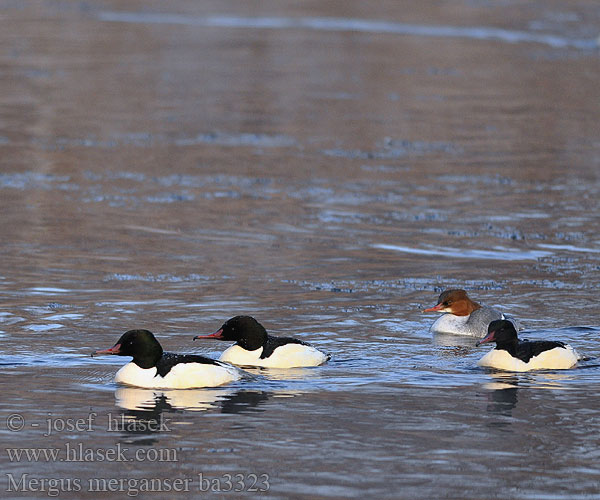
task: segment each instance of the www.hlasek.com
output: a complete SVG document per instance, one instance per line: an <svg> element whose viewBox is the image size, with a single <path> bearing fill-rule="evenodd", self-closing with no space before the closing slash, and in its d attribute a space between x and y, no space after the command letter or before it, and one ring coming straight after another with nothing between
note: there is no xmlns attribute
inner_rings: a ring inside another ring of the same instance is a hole
<svg viewBox="0 0 600 500"><path fill-rule="evenodd" d="M177 449L173 448L143 448L132 450L127 447L122 447L120 442L115 447L101 448L85 447L82 442L76 443L66 442L64 446L45 448L6 448L6 452L10 462L100 462L178 462Z"/></svg>
<svg viewBox="0 0 600 500"><path fill-rule="evenodd" d="M269 474L239 473L208 477L201 473L191 478L93 478L86 480L78 478L51 478L34 476L27 473L15 474L7 473L7 482L6 492L44 493L50 497L56 497L65 492L86 492L90 493L117 492L125 493L130 497L136 497L141 493L154 493L158 492L175 493L196 491L220 493L225 492L255 492L262 493L270 490Z"/></svg>

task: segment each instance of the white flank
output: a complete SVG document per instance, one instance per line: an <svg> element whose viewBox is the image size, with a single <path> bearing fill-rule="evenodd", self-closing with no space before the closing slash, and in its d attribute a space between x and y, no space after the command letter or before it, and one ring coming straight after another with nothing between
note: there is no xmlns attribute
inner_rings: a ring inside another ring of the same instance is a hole
<svg viewBox="0 0 600 500"><path fill-rule="evenodd" d="M222 353L219 361L224 361L234 364L244 366L255 366L277 368L287 368L317 366L327 362L328 356L314 347L295 343L290 343L276 348L274 352L267 358L263 359L259 358L263 351L262 347L253 351L248 351L237 345L232 346Z"/></svg>
<svg viewBox="0 0 600 500"><path fill-rule="evenodd" d="M115 382L138 387L158 389L180 389L210 387L216 387L237 380L241 378L241 372L234 367L200 363L181 363L174 366L164 377L156 376L157 371L155 367L143 369L131 361L121 368L115 375Z"/></svg>
<svg viewBox="0 0 600 500"><path fill-rule="evenodd" d="M432 325L430 329L432 333L447 333L463 335L481 336L481 332L473 332L469 330L466 324L470 316L458 316L448 313L439 317Z"/></svg>

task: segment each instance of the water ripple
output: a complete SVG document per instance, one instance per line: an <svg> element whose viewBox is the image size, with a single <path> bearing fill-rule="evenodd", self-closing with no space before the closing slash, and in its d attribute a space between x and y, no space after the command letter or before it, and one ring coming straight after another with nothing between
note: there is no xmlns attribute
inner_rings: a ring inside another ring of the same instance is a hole
<svg viewBox="0 0 600 500"><path fill-rule="evenodd" d="M170 24L205 27L260 29L305 29L321 31L345 31L445 38L463 38L486 41L490 40L508 43L534 43L546 45L556 48L573 48L581 50L598 49L598 39L579 39L527 31L517 31L484 26L465 27L457 26L440 26L408 24L386 21L344 18L306 17L295 18L279 17L260 17L216 16L196 17L174 14L159 14L136 12L123 12L105 11L98 14L98 20L106 22L137 23L142 24Z"/></svg>
<svg viewBox="0 0 600 500"><path fill-rule="evenodd" d="M398 245L380 244L374 244L370 247L379 249L396 251L406 253L424 255L465 258L500 260L514 261L521 260L535 260L552 255L550 252L535 250L502 249L492 250L483 250L465 249L446 247L439 247L417 248Z"/></svg>

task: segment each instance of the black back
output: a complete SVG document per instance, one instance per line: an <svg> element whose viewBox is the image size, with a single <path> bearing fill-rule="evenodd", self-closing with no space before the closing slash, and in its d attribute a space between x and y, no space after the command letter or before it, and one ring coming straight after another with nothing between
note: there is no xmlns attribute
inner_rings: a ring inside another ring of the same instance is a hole
<svg viewBox="0 0 600 500"><path fill-rule="evenodd" d="M164 378L175 365L182 363L192 363L211 364L219 366L223 364L216 360L199 355L189 354L180 354L164 352L156 364L157 374Z"/></svg>
<svg viewBox="0 0 600 500"><path fill-rule="evenodd" d="M311 345L296 338L286 337L277 337L269 335L268 334L266 343L263 344L263 350L261 354L260 359L265 359L271 356L275 350L277 348L284 345L292 343L292 344Z"/></svg>
<svg viewBox="0 0 600 500"><path fill-rule="evenodd" d="M509 351L513 356L527 363L532 358L546 351L556 348L565 348L565 343L558 341L530 341L524 340L518 342L514 353ZM498 344L496 348L501 348Z"/></svg>

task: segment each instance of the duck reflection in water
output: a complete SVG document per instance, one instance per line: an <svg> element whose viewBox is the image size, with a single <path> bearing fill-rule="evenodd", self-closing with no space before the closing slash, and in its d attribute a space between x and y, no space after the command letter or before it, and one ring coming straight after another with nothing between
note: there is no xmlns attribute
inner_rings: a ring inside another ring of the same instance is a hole
<svg viewBox="0 0 600 500"><path fill-rule="evenodd" d="M512 416L512 411L516 406L518 402L518 380L517 376L511 375L509 376L495 376L495 381L484 384L483 388L488 390L487 395L488 403L486 409L490 413L508 416Z"/></svg>
<svg viewBox="0 0 600 500"><path fill-rule="evenodd" d="M250 411L265 411L260 406L268 400L271 395L268 391L253 390L217 389L161 390L130 387L119 387L115 392L115 401L117 406L128 411L122 414L126 420L137 420L139 425L125 425L122 430L126 432L149 434L162 431L159 427L152 425L144 425L143 422L161 422L163 412L204 411L215 409L219 410L223 413L242 413Z"/></svg>

